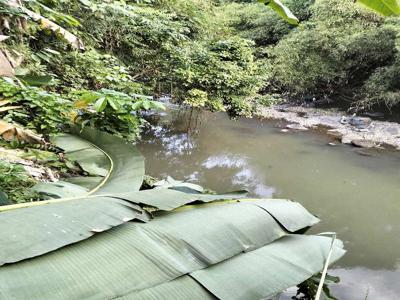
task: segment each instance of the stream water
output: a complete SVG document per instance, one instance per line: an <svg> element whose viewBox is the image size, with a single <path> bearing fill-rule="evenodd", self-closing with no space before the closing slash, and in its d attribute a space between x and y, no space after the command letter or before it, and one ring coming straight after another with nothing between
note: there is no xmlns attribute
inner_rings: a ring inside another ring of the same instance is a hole
<svg viewBox="0 0 400 300"><path fill-rule="evenodd" d="M272 198L287 198L296 200L321 219L321 223L311 229L311 233L335 231L344 242L348 253L331 268L329 273L340 276L342 282L331 286L332 293L339 299L345 300L372 299L386 300L399 299L400 291L400 152L369 152L344 145L329 146L330 138L316 132L281 133L278 122L244 119L232 122L225 114L172 110L163 116L151 116L153 127L144 135L140 147L146 158L146 170L149 175L160 177L169 175L177 179L194 182L213 190L221 192L239 189L248 189L253 196Z"/></svg>

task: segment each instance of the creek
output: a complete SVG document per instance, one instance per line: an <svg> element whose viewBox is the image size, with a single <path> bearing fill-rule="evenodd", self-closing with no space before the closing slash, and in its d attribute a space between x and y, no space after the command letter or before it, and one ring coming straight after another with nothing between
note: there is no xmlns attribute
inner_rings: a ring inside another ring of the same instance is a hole
<svg viewBox="0 0 400 300"><path fill-rule="evenodd" d="M341 144L334 146L329 145L330 138L316 131L284 133L280 130L281 122L252 119L230 120L225 114L171 109L167 114L150 116L149 120L152 126L144 135L139 147L145 156L147 174L157 177L164 177L168 175L180 180L188 180L218 192L245 189L253 196L268 198L288 198L299 202L321 219L321 223L311 229L310 233L333 231L342 239L348 252L341 260L331 267L329 273L340 277L342 282L331 286L331 291L337 298L346 300L371 299L387 300L399 299L400 289L400 152L361 149Z"/></svg>

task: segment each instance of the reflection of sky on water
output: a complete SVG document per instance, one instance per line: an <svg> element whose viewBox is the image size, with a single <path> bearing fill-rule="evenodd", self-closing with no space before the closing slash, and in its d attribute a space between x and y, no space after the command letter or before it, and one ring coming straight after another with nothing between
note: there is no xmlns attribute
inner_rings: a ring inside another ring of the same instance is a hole
<svg viewBox="0 0 400 300"><path fill-rule="evenodd" d="M168 134L169 130L161 126L152 126L152 130L155 137L161 140L165 150L165 155L168 156L174 155L191 154L191 151L195 146L194 140L186 133L182 133Z"/></svg>
<svg viewBox="0 0 400 300"><path fill-rule="evenodd" d="M357 268L346 269L338 268L329 270L328 274L340 277L340 282L337 284L333 284L329 287L331 294L339 300L392 300L399 299L398 290L398 286L400 282L400 272L396 271L378 270L373 270L362 267L355 267ZM296 293L297 288L291 288L279 297L279 300L291 300Z"/></svg>
<svg viewBox="0 0 400 300"><path fill-rule="evenodd" d="M202 167L207 169L220 168L238 169L232 178L232 184L234 185L246 187L248 189L255 195L261 197L272 197L275 191L273 187L268 186L264 184L265 180L264 176L250 165L249 160L246 156L241 155L229 154L220 154L218 155L214 155L209 157L202 163Z"/></svg>
<svg viewBox="0 0 400 300"><path fill-rule="evenodd" d="M375 300L373 299L382 300L392 300L399 299L398 286L400 283L400 271L372 270L361 267L356 268L348 269L335 269L329 272L331 274L340 277L341 282L332 286L331 290L336 297L341 300L363 300L368 299ZM385 290L385 294L381 292Z"/></svg>

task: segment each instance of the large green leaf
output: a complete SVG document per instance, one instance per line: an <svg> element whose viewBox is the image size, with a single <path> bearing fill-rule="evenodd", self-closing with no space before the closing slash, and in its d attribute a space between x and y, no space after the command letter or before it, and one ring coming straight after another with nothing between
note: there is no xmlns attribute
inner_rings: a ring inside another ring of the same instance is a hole
<svg viewBox="0 0 400 300"><path fill-rule="evenodd" d="M195 280L189 275L185 275L178 278L161 284L147 289L142 290L138 292L131 293L118 298L118 300L133 300L138 299L143 300L166 299L179 299L202 300L211 300L218 299L209 292L199 283Z"/></svg>
<svg viewBox="0 0 400 300"><path fill-rule="evenodd" d="M63 134L56 136L52 139L53 143L64 150L67 158L71 160L77 161L82 168L91 175L98 176L89 179L90 192L82 189L80 195L75 193L74 196L82 196L96 193L101 194L105 193L126 192L131 192L138 191L142 183L144 174L144 159L134 145L126 143L123 139L112 135L88 128L81 130L72 127L71 131L75 134ZM50 187L55 198L61 198L65 196L62 186L58 194L57 192L57 184L54 184ZM88 186L88 181L81 178L68 180L74 184L83 185L86 189ZM45 184L40 184L41 191L44 190ZM80 188L72 189L78 191Z"/></svg>
<svg viewBox="0 0 400 300"><path fill-rule="evenodd" d="M96 233L104 231L134 219L145 221L149 220L147 213L138 205L153 206L152 211L159 210L168 211L196 201L206 202L229 198L232 199L244 197L242 192L221 195L189 194L174 190L166 189L154 189L143 191L124 193L116 193L111 195L75 197L70 200L66 199L53 200L44 205L38 202L36 206L5 211L0 214L0 218L9 230L0 231L0 265L41 255L67 245L86 239ZM51 185L47 184L40 188L40 192L52 194ZM56 189L56 192L64 191L67 196L69 185L67 189ZM78 186L72 185L73 189Z"/></svg>
<svg viewBox="0 0 400 300"><path fill-rule="evenodd" d="M169 211L190 203L197 201L204 202L209 202L218 200L243 198L247 193L247 191L240 191L223 194L210 194L192 193L182 192L178 190L162 188L164 189L154 189L137 192L123 193L116 193L110 196L117 198L122 199L139 204L143 204L157 208L158 210Z"/></svg>
<svg viewBox="0 0 400 300"><path fill-rule="evenodd" d="M79 136L102 150L108 157L111 164L109 173L106 177L103 183L95 193L101 194L106 193L138 191L142 185L144 174L144 160L142 156L135 146L126 142L121 138L105 133L89 128L85 128L81 131L76 128L72 129L72 133Z"/></svg>
<svg viewBox="0 0 400 300"><path fill-rule="evenodd" d="M330 250L331 242L330 238L318 236L311 236L291 235L282 238L278 241L256 250L212 266L206 269L194 272L190 275L199 282L213 294L220 299L264 299L272 296L307 279L319 271L322 270L327 256ZM341 241L336 241L333 249L331 261L334 262L344 255L343 245Z"/></svg>
<svg viewBox="0 0 400 300"><path fill-rule="evenodd" d="M299 21L297 17L291 12L289 8L284 5L280 0L258 0L258 2L262 3L272 8L279 16L285 20L290 24L294 25L298 25Z"/></svg>
<svg viewBox="0 0 400 300"><path fill-rule="evenodd" d="M14 262L37 256L54 250L69 244L86 239L96 233L104 231L133 219L148 220L147 214L137 205L117 199L102 197L97 197L61 202L55 202L50 204L12 210L1 212L0 217L1 223L4 229L0 231L0 265Z"/></svg>
<svg viewBox="0 0 400 300"><path fill-rule="evenodd" d="M41 194L45 198L51 199L54 198L59 198L78 197L87 194L89 190L88 189L78 185L66 182L60 181L56 182L45 182L47 183L40 182L35 185L32 189L36 191Z"/></svg>
<svg viewBox="0 0 400 300"><path fill-rule="evenodd" d="M400 2L397 0L358 0L356 1L375 11L385 16L396 16L400 15Z"/></svg>
<svg viewBox="0 0 400 300"><path fill-rule="evenodd" d="M208 278L221 276L253 284L243 285L243 294L251 295L253 290L266 296L269 290L282 289L294 285L320 270L329 251L330 239L323 237L305 237L299 240L297 236L281 239L288 233L265 209L259 207L269 200L254 202L248 202L208 206L199 205L194 209L166 213L147 223L129 222L110 230L98 234L91 238L36 258L0 267L0 299L112 299L125 296L125 299L141 299L140 294L158 295L161 299L165 299L160 293L167 290L171 295L190 293L188 289L193 287L193 281L181 277L188 274L194 277L207 289L222 299L233 299L224 296L231 283L219 281L222 286L218 289L207 283ZM344 253L335 250L340 248L339 243L335 249L334 259L338 258ZM225 274L224 267L236 273ZM199 297L204 295L206 291L198 291ZM303 227L308 227L312 223L306 222ZM211 272L197 273L204 269ZM246 271L246 267L258 272ZM176 279L180 280L175 284L170 282ZM184 290L179 290L181 285L186 286ZM284 272L277 277L276 272ZM277 279L271 282L271 276ZM268 288L260 287L267 284ZM282 246L275 246L276 242Z"/></svg>

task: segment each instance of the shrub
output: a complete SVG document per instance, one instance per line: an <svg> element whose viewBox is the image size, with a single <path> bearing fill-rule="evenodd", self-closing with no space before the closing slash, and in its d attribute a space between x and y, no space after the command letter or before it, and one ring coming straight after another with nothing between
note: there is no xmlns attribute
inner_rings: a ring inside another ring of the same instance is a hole
<svg viewBox="0 0 400 300"><path fill-rule="evenodd" d="M170 73L174 84L179 87L183 91L177 96L183 100L187 96L187 92L194 89L202 90L207 92L209 103L213 102L212 106L216 107L215 99L223 100L227 105L233 97L250 95L255 93L262 83L258 80L259 74L258 67L254 60L252 46L250 41L238 38L226 40L220 40L209 42L190 43L177 50L171 58L175 67L172 71L164 73Z"/></svg>
<svg viewBox="0 0 400 300"><path fill-rule="evenodd" d="M116 55L138 72L142 73L143 77L154 76L165 59L165 53L169 53L170 47L187 39L189 29L183 26L170 15L154 8L145 6L129 5L119 2L114 2L110 3L100 1L96 4L85 8L81 6L70 6L71 13L81 20L82 24L82 28L85 32L87 43L92 43L96 48L105 50Z"/></svg>
<svg viewBox="0 0 400 300"><path fill-rule="evenodd" d="M2 118L7 120L16 122L28 128L47 135L58 132L69 122L69 115L68 115L72 108L72 103L68 100L55 93L48 92L36 87L20 86L4 80L0 80L0 97L4 100L9 101L15 106L21 106L20 108L6 111L2 113Z"/></svg>
<svg viewBox="0 0 400 300"><path fill-rule="evenodd" d="M184 103L189 105L193 107L204 107L206 104L208 100L208 94L205 92L201 90L197 89L192 89L190 90L189 90L184 101Z"/></svg>
<svg viewBox="0 0 400 300"><path fill-rule="evenodd" d="M12 164L4 161L0 161L0 191L6 194L8 199L15 203L19 203L28 202L39 199L39 195L34 191L29 188L33 187L36 183L35 180L27 174L27 173L21 165Z"/></svg>
<svg viewBox="0 0 400 300"><path fill-rule="evenodd" d="M271 77L275 80L282 91L288 91L295 97L309 95L315 97L320 97L328 95L345 95L352 96L357 93L365 80L373 73L375 69L392 63L396 50L395 45L396 33L392 28L380 26L380 19L371 13L350 2L335 0L336 1L319 0L312 6L313 16L310 21L304 24L304 28L295 29L272 50L272 59Z"/></svg>
<svg viewBox="0 0 400 300"><path fill-rule="evenodd" d="M257 46L263 46L275 44L287 34L295 27L290 25L277 15L272 9L267 6L262 6L258 3L249 3L243 4L233 3L223 7L230 20L229 24L237 30L238 34L245 38L255 41ZM307 20L310 16L310 6L315 0L291 0L284 2L301 21ZM251 2L249 1L239 1L242 2Z"/></svg>
<svg viewBox="0 0 400 300"><path fill-rule="evenodd" d="M104 89L97 91L80 91L74 94L75 102L75 107L79 110L74 119L74 121L83 127L88 125L95 128L108 132L114 135L122 137L130 141L138 140L141 129L146 122L138 114L139 110L158 109L165 109L161 103L151 100L144 96L133 96L112 90Z"/></svg>
<svg viewBox="0 0 400 300"><path fill-rule="evenodd" d="M131 92L138 93L142 92L140 83L135 82L130 73L130 68L128 67L114 56L109 54L103 54L93 49L85 52L68 52L62 56L62 64L59 60L57 63L51 65L53 72L62 80L63 86L71 87L77 89L90 89L97 90L102 88L106 88L130 93Z"/></svg>

